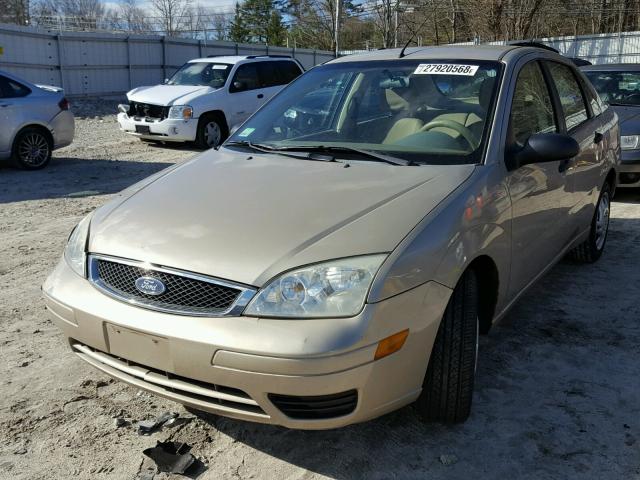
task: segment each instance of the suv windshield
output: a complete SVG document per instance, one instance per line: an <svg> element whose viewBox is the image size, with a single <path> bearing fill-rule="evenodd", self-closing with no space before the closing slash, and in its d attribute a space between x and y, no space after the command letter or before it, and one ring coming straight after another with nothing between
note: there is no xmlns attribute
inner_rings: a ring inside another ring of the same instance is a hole
<svg viewBox="0 0 640 480"><path fill-rule="evenodd" d="M494 102L500 69L498 62L452 60L396 60L338 63L314 68L299 78L254 115L230 138L228 142L246 142L268 148L289 150L314 148L335 151L363 150L422 164L480 163Z"/></svg>
<svg viewBox="0 0 640 480"><path fill-rule="evenodd" d="M608 71L588 71L584 72L596 89L602 100L610 104L640 106L640 72Z"/></svg>
<svg viewBox="0 0 640 480"><path fill-rule="evenodd" d="M231 69L231 65L227 64L204 62L192 62L184 65L177 71L167 83L169 85L202 86L206 86L214 88L219 88L223 87Z"/></svg>

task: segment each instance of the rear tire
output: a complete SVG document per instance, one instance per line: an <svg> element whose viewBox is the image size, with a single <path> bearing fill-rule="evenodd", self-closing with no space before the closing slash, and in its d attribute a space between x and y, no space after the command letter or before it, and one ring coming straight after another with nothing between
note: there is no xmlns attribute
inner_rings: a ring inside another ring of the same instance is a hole
<svg viewBox="0 0 640 480"><path fill-rule="evenodd" d="M477 279L474 271L468 270L462 277L452 294L439 327L424 380L422 393L416 403L417 409L425 420L447 423L456 423L465 421L470 416L477 359L479 326L478 313L478 296Z"/></svg>
<svg viewBox="0 0 640 480"><path fill-rule="evenodd" d="M228 135L228 132L226 124L220 115L212 114L204 114L199 120L196 139L196 145L200 148L204 149L215 148L221 144L225 140Z"/></svg>
<svg viewBox="0 0 640 480"><path fill-rule="evenodd" d="M21 131L15 138L12 150L12 161L19 167L26 170L36 170L44 168L49 164L52 154L53 146L49 137L40 128L28 127Z"/></svg>
<svg viewBox="0 0 640 480"><path fill-rule="evenodd" d="M588 239L572 250L569 255L573 260L583 263L594 263L600 258L604 250L608 233L611 196L611 186L607 181L603 187L598 200L592 221Z"/></svg>

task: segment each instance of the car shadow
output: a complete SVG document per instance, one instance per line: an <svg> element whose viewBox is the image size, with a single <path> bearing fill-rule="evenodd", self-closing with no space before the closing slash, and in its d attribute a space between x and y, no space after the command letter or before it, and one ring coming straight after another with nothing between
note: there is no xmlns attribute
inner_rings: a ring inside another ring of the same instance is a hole
<svg viewBox="0 0 640 480"><path fill-rule="evenodd" d="M33 200L113 194L159 171L172 165L172 163L92 159L88 160L76 158L58 157L53 156L50 165L42 170L32 171L27 171L4 165L0 169L0 204Z"/></svg>
<svg viewBox="0 0 640 480"><path fill-rule="evenodd" d="M640 188L617 188L615 194L614 198L614 202L626 203L635 204L640 204Z"/></svg>

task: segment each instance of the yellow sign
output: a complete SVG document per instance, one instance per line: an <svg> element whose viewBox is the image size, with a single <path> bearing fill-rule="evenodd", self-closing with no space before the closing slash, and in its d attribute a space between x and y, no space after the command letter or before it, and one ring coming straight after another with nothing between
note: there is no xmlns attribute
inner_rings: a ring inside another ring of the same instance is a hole
<svg viewBox="0 0 640 480"><path fill-rule="evenodd" d="M3 55L4 53L4 49L1 45L0 47L0 55Z"/></svg>

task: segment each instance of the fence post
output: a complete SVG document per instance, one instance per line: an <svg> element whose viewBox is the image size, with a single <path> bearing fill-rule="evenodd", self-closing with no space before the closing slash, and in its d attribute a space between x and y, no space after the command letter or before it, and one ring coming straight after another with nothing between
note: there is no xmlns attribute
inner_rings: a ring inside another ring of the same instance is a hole
<svg viewBox="0 0 640 480"><path fill-rule="evenodd" d="M199 58L202 58L203 54L202 47L202 40L199 40L198 42Z"/></svg>
<svg viewBox="0 0 640 480"><path fill-rule="evenodd" d="M237 41L235 44L235 55L238 55L239 53L239 47Z"/></svg>
<svg viewBox="0 0 640 480"><path fill-rule="evenodd" d="M622 63L622 59L624 46L624 43L621 30L619 30L618 35L618 63Z"/></svg>
<svg viewBox="0 0 640 480"><path fill-rule="evenodd" d="M126 39L127 54L128 76L129 90L133 89L132 70L131 57L131 53L130 36L127 36Z"/></svg>
<svg viewBox="0 0 640 480"><path fill-rule="evenodd" d="M316 51L314 48L313 55L313 66L316 66L317 64L316 55Z"/></svg>
<svg viewBox="0 0 640 480"><path fill-rule="evenodd" d="M161 40L162 48L162 69L163 73L162 77L163 77L162 81L165 82L163 81L167 78L166 67L166 37L162 36Z"/></svg>
<svg viewBox="0 0 640 480"><path fill-rule="evenodd" d="M62 40L62 35L58 34L55 38L56 39L58 54L58 65L60 73L60 80L61 88L65 90L64 71L63 53ZM71 92L66 92L67 94L71 94Z"/></svg>

